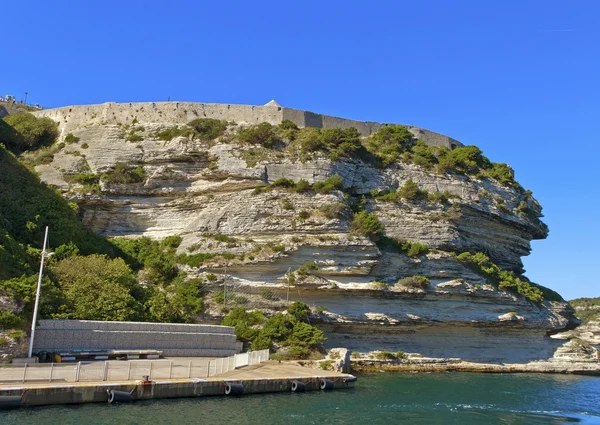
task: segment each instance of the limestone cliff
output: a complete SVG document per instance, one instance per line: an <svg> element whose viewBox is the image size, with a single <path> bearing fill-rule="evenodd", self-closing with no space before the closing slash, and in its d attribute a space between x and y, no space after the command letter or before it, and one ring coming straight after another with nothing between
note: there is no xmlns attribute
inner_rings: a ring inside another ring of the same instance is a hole
<svg viewBox="0 0 600 425"><path fill-rule="evenodd" d="M180 253L205 255L206 260L191 270L201 276L217 275L213 290L223 288L222 276L227 265L228 285L244 295L244 305L275 309L287 297L319 308L314 318L322 323L330 346L344 346L356 351L377 349L412 351L431 356L520 361L549 357L560 344L546 335L573 325L573 315L567 304L557 299L534 303L517 293L499 289L482 273L457 259L456 252L483 252L502 269L523 273L521 257L530 253L530 240L546 238L548 230L541 218L541 208L530 193L485 176L437 172L403 160L384 168L358 156L333 159L319 152L303 156L293 154L285 137L273 149L237 143L234 135L250 122L229 123L224 134L209 142L185 133L164 141L157 135L176 126L132 112L123 122L91 116L71 122L66 114L60 123L66 143L55 149L52 159L35 167L42 180L62 191L67 198L77 203L84 222L99 235L160 238L181 234ZM385 240L374 241L350 230L356 206L376 215L385 230ZM343 187L327 191L295 191L274 183L284 178L314 184L338 174ZM434 197L418 200L387 199L381 195L400 188L409 180ZM134 182L119 182L104 177L123 165L141 170ZM428 249L410 256L398 246L404 241L426 245ZM399 279L424 275L432 283L422 286L403 286ZM219 317L220 309L208 302L207 316Z"/></svg>

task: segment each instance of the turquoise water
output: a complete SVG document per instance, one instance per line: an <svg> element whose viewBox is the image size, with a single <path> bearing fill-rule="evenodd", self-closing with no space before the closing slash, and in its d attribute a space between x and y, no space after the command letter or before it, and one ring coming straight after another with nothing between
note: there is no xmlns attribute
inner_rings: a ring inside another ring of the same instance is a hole
<svg viewBox="0 0 600 425"><path fill-rule="evenodd" d="M238 398L216 397L147 401L124 405L93 404L77 406L40 407L0 413L0 424L197 424L372 424L562 424L567 423L600 424L600 378L562 375L509 374L495 375L452 373L385 374L361 375L354 389L299 394L287 393L242 396Z"/></svg>

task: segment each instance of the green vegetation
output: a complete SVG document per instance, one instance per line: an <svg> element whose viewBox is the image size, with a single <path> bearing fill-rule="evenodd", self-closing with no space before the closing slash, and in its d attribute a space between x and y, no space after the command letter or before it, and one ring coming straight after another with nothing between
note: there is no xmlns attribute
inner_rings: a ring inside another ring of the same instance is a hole
<svg viewBox="0 0 600 425"><path fill-rule="evenodd" d="M480 252L473 254L465 252L455 256L458 260L486 278L488 282L494 285L501 290L506 290L515 294L521 295L530 301L537 303L541 303L545 300L554 301L562 301L562 297L555 292L549 289L533 283L523 278L516 276L514 272L500 269L500 267L490 261L489 257Z"/></svg>
<svg viewBox="0 0 600 425"><path fill-rule="evenodd" d="M376 359L385 361L388 360L396 360L400 359L404 357L404 352L400 351L394 353L386 351L382 351L384 352L379 352L375 353L375 357Z"/></svg>
<svg viewBox="0 0 600 425"><path fill-rule="evenodd" d="M430 285L430 281L427 277L423 276L410 276L412 277L407 277L399 279L396 284L397 287L409 288L414 289L425 289Z"/></svg>
<svg viewBox="0 0 600 425"><path fill-rule="evenodd" d="M78 143L80 140L80 138L75 136L71 133L69 133L65 136L64 141L67 145L68 144Z"/></svg>
<svg viewBox="0 0 600 425"><path fill-rule="evenodd" d="M396 125L390 125L382 128L376 133L368 138L364 142L365 148L378 160L382 167L386 167L392 164L400 162L403 153L410 152L410 150L415 143L414 136L404 126Z"/></svg>
<svg viewBox="0 0 600 425"><path fill-rule="evenodd" d="M320 207L319 206L319 210L326 218L331 219L335 219L342 218L347 209L346 205L337 201L336 203L326 204Z"/></svg>
<svg viewBox="0 0 600 425"><path fill-rule="evenodd" d="M185 126L176 126L161 131L154 134L155 137L161 140L168 141L181 136L192 138L197 138L204 141L211 141L223 135L227 127L227 123L224 121L206 118L199 118L191 121Z"/></svg>
<svg viewBox="0 0 600 425"><path fill-rule="evenodd" d="M31 114L25 112L8 115L0 120L0 143L2 143L10 150L15 153L19 153L28 150L34 150L44 146L48 146L54 143L58 135L57 124L48 117L38 118Z"/></svg>
<svg viewBox="0 0 600 425"><path fill-rule="evenodd" d="M227 123L224 121L215 119L207 118L199 118L191 121L187 124L190 127L194 130L196 136L201 140L206 141L210 141L215 139L223 135L227 127Z"/></svg>
<svg viewBox="0 0 600 425"><path fill-rule="evenodd" d="M303 303L297 302L288 307L288 314L277 313L267 319L261 312L255 311L248 312L244 307L239 307L231 311L222 321L222 325L235 327L236 338L250 344L252 349L273 349L275 344L285 348L287 353L286 357L299 359L308 357L314 352L321 348L321 343L325 340L322 331L307 323L308 316L310 309Z"/></svg>
<svg viewBox="0 0 600 425"><path fill-rule="evenodd" d="M123 163L116 163L113 169L109 172L103 174L99 177L102 181L111 184L119 184L140 183L144 181L146 177L145 171L142 166L133 166Z"/></svg>
<svg viewBox="0 0 600 425"><path fill-rule="evenodd" d="M343 190L343 180L341 176L336 174L321 182L315 182L312 186L315 192L324 194L336 190Z"/></svg>
<svg viewBox="0 0 600 425"><path fill-rule="evenodd" d="M594 298L579 298L569 301L570 305L575 308L575 315L584 323L591 321L596 321L600 320L600 297L596 297Z"/></svg>
<svg viewBox="0 0 600 425"><path fill-rule="evenodd" d="M252 145L260 145L266 148L273 148L276 143L280 141L275 128L269 123L264 122L257 125L240 129L236 137L239 142Z"/></svg>
<svg viewBox="0 0 600 425"><path fill-rule="evenodd" d="M356 235L362 235L374 241L378 240L383 236L384 228L377 217L376 213L368 213L365 211L361 211L355 214L350 226L350 233Z"/></svg>
<svg viewBox="0 0 600 425"><path fill-rule="evenodd" d="M297 182L295 182L291 179L283 178L278 179L269 185L258 187L254 190L254 194L257 194L277 188L284 189L298 193L304 193L313 190L318 193L325 194L335 190L343 190L343 181L342 177L336 174L321 182L316 182L312 185L309 184L307 180L301 179Z"/></svg>

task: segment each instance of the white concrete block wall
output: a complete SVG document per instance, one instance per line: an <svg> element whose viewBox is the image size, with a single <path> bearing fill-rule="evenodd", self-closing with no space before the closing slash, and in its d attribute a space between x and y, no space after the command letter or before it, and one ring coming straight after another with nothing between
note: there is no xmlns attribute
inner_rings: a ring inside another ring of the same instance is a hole
<svg viewBox="0 0 600 425"><path fill-rule="evenodd" d="M163 351L166 356L215 356L230 355L239 352L239 344L235 338L234 329L230 327L213 325L177 324L133 322L110 322L66 320L43 320L39 323L34 344L34 351L50 351L55 352L77 350L137 350L150 349Z"/></svg>

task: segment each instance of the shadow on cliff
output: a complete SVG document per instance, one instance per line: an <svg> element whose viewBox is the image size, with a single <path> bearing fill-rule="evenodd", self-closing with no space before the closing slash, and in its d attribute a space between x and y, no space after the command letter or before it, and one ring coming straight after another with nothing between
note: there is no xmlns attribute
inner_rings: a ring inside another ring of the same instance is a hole
<svg viewBox="0 0 600 425"><path fill-rule="evenodd" d="M75 245L81 254L101 253L111 256L125 256L121 251L107 240L95 234L84 226L79 217L76 204L67 202L59 193L40 181L38 177L18 161L16 157L7 150L4 145L0 144L0 280L35 272L39 259L39 255L32 255L31 248L40 249L43 242L44 227L49 225L49 248L53 249L61 245L70 244Z"/></svg>

